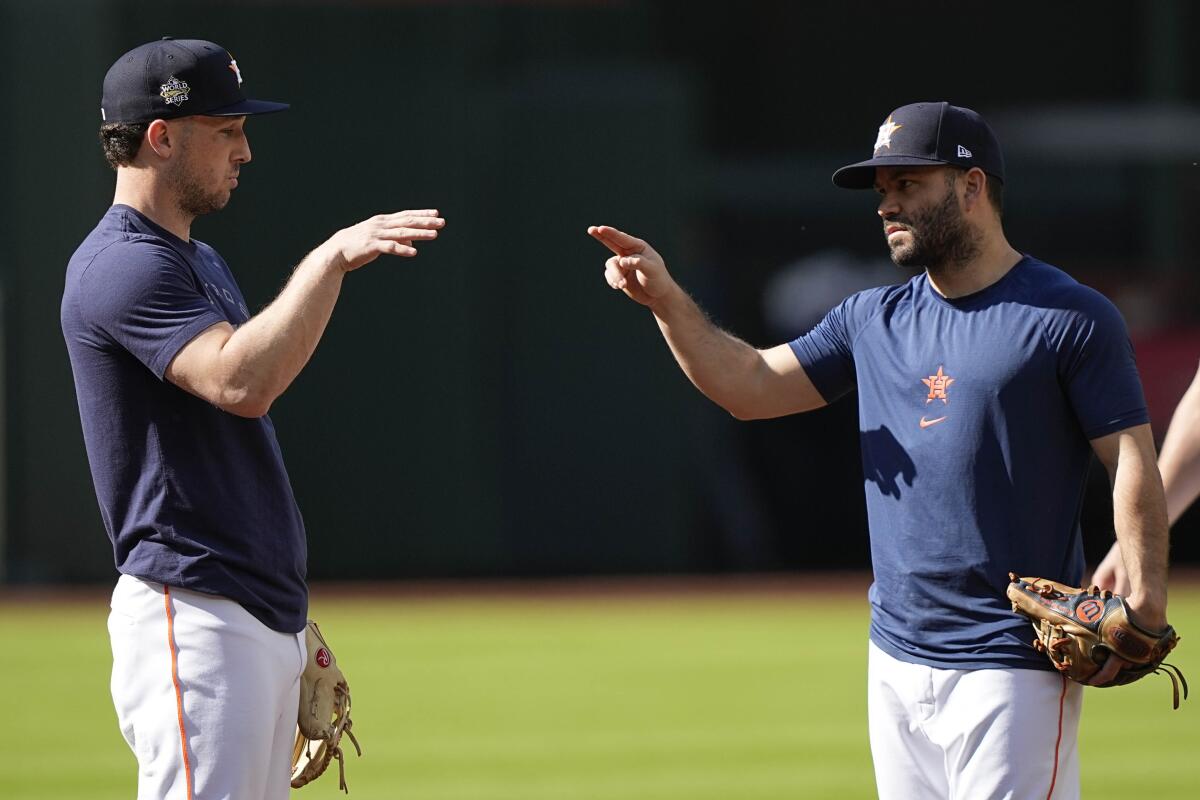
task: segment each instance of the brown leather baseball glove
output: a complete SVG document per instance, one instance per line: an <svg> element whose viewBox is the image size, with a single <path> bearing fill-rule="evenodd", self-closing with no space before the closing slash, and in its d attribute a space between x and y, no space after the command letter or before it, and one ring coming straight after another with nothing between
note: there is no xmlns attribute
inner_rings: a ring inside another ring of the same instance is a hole
<svg viewBox="0 0 1200 800"><path fill-rule="evenodd" d="M1048 657L1056 669L1072 680L1085 684L1101 669L1110 655L1116 655L1133 665L1119 671L1106 687L1127 684L1151 674L1162 672L1171 678L1174 695L1174 707L1179 708L1181 684L1185 700L1189 689L1179 668L1162 661L1180 640L1171 626L1157 632L1146 630L1132 620L1124 598L1094 586L1085 590L1042 578L1023 578L1011 572L1007 595L1014 611L1029 618L1037 635L1032 645Z"/></svg>
<svg viewBox="0 0 1200 800"><path fill-rule="evenodd" d="M360 757L363 753L352 730L350 714L351 699L347 682L316 623L310 620L306 626L307 662L301 680L296 739L293 752L291 786L295 788L303 787L324 773L333 758L339 763L339 788L348 793L344 771L344 757L341 744L343 734L349 737Z"/></svg>

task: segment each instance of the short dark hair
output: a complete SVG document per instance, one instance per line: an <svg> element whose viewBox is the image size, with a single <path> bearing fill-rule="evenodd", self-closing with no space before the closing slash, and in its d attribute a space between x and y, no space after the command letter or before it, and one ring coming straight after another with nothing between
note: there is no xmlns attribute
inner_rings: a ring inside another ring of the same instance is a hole
<svg viewBox="0 0 1200 800"><path fill-rule="evenodd" d="M121 166L129 166L136 157L150 123L146 122L127 123L116 122L102 124L99 135L106 160L114 170Z"/></svg>
<svg viewBox="0 0 1200 800"><path fill-rule="evenodd" d="M1004 190L1002 181L998 178L988 173L987 178L987 195L998 216L1003 216L1003 194Z"/></svg>

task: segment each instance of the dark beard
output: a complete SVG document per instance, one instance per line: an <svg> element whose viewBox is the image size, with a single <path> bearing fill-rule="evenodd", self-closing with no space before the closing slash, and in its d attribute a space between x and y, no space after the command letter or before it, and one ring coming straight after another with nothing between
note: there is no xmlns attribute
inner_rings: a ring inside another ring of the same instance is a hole
<svg viewBox="0 0 1200 800"><path fill-rule="evenodd" d="M181 211L193 218L220 210L228 203L229 193L206 191L189 171L186 162L171 172L169 180Z"/></svg>
<svg viewBox="0 0 1200 800"><path fill-rule="evenodd" d="M892 260L900 267L922 267L934 274L952 272L968 263L981 252L979 237L963 217L955 192L951 188L941 203L926 210L915 213L910 220L899 217L887 220L885 224L894 222L905 225L909 230L912 244L907 246L890 247Z"/></svg>

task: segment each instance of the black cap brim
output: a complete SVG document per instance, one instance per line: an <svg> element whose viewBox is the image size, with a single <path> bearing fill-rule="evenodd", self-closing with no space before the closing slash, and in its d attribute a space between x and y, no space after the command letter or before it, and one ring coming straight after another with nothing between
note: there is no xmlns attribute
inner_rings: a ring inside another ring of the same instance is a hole
<svg viewBox="0 0 1200 800"><path fill-rule="evenodd" d="M280 112L289 108L289 104L270 101L265 101L250 99L245 99L235 104L203 112L201 116L245 116L265 114Z"/></svg>
<svg viewBox="0 0 1200 800"><path fill-rule="evenodd" d="M875 171L877 167L912 166L935 166L949 163L942 160L909 155L889 156L885 155L842 167L833 173L832 180L837 187L852 189L869 189L875 186Z"/></svg>

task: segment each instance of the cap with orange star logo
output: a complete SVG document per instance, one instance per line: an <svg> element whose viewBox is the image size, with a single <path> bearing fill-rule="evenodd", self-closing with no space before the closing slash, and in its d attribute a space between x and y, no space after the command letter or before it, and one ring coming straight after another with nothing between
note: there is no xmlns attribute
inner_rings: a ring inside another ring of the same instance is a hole
<svg viewBox="0 0 1200 800"><path fill-rule="evenodd" d="M997 180L1004 182L1004 162L998 139L980 115L969 109L942 102L925 102L906 105L894 110L879 128L871 159L840 168L833 175L834 184L843 188L865 189L874 187L876 168L890 166L927 166L948 165L964 168L978 167Z"/></svg>

